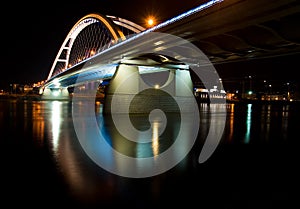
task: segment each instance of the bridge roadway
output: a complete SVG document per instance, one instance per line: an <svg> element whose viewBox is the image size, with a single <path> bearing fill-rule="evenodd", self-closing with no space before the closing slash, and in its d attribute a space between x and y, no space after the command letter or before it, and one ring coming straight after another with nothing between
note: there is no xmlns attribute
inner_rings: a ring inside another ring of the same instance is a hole
<svg viewBox="0 0 300 209"><path fill-rule="evenodd" d="M160 40L161 37L152 37L158 40L150 40L151 36L149 33L153 32L171 34L182 38L194 44L205 53L209 60L204 58L195 62L202 65L240 60L254 59L262 57L275 56L281 56L300 52L300 34L299 30L300 14L300 2L296 0L266 0L262 1L234 0L227 1L225 0L206 8L196 8L195 11L190 11L160 24L120 43L69 69L63 73L50 79L45 83L44 87L55 88L58 79L60 87L68 87L74 85L79 73L82 82L93 80L102 80L109 79L113 76L117 66L125 59L129 61L131 56L140 55L149 50L159 52L162 47L166 50L174 48L174 43L170 44L167 40ZM161 63L150 58L146 63L159 68L144 67L143 73L153 72L153 70L163 71L168 69L161 66ZM195 64L193 60L189 60L192 56L185 61L186 65ZM163 43L163 45L153 46L153 43ZM180 43L175 43L179 47Z"/></svg>

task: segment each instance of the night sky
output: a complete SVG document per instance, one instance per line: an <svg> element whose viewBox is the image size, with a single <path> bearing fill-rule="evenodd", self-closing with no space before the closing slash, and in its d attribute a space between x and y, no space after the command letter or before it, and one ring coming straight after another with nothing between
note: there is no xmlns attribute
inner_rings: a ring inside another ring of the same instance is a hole
<svg viewBox="0 0 300 209"><path fill-rule="evenodd" d="M1 14L2 18L2 39L2 58L0 86L1 89L8 87L10 83L18 83L22 84L31 83L46 79L51 67L60 47L70 30L79 19L87 14L96 12L105 15L112 15L121 17L143 25L146 17L150 15L156 16L159 22L164 21L195 7L206 0L150 0L146 1L136 0L83 0L65 1L8 1L1 5L2 10ZM282 73L275 73L275 67L283 70L289 68L296 69L284 75L286 80L298 78L298 76L292 75L296 70L300 56L299 54L289 57L288 60L282 58L278 60L261 60L259 61L262 66L267 66L267 70L264 73L266 77L271 76L282 79ZM252 60L252 63L233 63L216 66L221 76L235 75L237 77L258 72L262 72ZM232 72L233 66L244 70L237 72Z"/></svg>

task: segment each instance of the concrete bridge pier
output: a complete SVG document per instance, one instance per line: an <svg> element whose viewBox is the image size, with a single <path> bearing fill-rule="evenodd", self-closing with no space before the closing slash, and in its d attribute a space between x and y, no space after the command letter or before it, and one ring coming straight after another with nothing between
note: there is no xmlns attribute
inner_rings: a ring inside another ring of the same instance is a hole
<svg viewBox="0 0 300 209"><path fill-rule="evenodd" d="M136 65L120 64L108 87L103 108L103 114L109 113L144 114L148 114L155 109L159 109L167 113L171 113L190 112L195 111L195 104L196 102L193 93L193 85L189 70L177 69L169 69L169 76L166 82L162 86L154 85L152 86L146 83L141 77L139 73L139 67Z"/></svg>
<svg viewBox="0 0 300 209"><path fill-rule="evenodd" d="M66 100L70 99L70 95L68 90L67 87L61 88L47 88L47 87L43 90L42 95L42 97L40 97L44 100Z"/></svg>

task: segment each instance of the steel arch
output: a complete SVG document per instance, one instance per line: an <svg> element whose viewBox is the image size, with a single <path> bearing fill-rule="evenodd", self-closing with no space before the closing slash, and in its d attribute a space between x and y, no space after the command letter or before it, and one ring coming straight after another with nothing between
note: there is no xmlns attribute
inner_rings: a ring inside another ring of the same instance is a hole
<svg viewBox="0 0 300 209"><path fill-rule="evenodd" d="M59 50L59 51L53 63L48 76L47 79L48 81L52 76L55 68L58 62L64 62L64 69L66 70L68 66L69 62L70 53L74 42L76 38L83 29L92 24L97 22L101 22L111 34L112 38L116 43L120 40L124 40L126 39L124 35L117 25L114 24L109 18L102 15L100 14L92 13L83 17L78 21L76 23L72 28L68 34ZM63 50L67 50L66 57L66 59L60 59L61 53L62 55Z"/></svg>

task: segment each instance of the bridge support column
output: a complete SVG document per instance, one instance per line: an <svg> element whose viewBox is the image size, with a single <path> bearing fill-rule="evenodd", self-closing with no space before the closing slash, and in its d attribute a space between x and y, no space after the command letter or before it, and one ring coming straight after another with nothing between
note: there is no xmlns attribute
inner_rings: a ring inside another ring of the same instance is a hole
<svg viewBox="0 0 300 209"><path fill-rule="evenodd" d="M155 109L159 109L167 113L189 112L194 111L195 104L195 100L193 92L193 86L189 70L170 69L169 76L165 84L161 86L154 85L150 86L143 81L139 74L138 66L132 65L121 64L118 68L110 83L105 96L105 100L103 108L103 113L127 113L132 114L149 113Z"/></svg>
<svg viewBox="0 0 300 209"><path fill-rule="evenodd" d="M47 100L66 100L70 99L70 95L69 92L67 88L45 88L42 94L42 99Z"/></svg>

